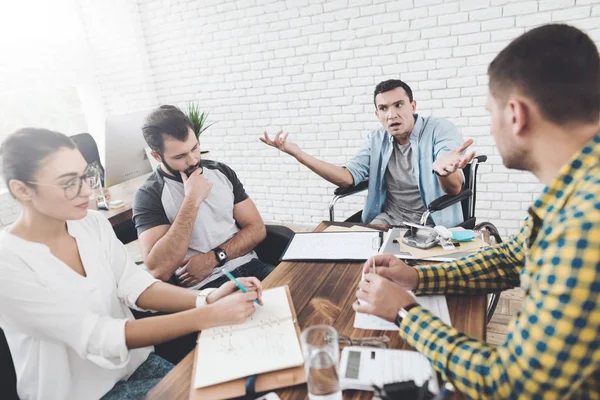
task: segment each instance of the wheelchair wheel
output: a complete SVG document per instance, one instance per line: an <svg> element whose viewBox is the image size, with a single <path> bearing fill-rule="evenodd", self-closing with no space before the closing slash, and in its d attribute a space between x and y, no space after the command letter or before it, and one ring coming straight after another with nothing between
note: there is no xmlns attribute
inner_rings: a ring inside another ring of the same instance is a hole
<svg viewBox="0 0 600 400"><path fill-rule="evenodd" d="M484 230L488 231L490 235L494 240L496 245L502 243L501 237L496 227L492 223L488 222L483 222L476 225L474 229L477 230ZM500 297L500 292L490 294L488 300L488 304L486 316L486 325L490 322L492 318L499 301Z"/></svg>

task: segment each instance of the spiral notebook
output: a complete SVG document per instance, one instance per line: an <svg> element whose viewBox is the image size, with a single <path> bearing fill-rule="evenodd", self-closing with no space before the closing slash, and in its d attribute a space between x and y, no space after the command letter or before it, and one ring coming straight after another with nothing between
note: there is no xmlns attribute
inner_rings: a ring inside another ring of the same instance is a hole
<svg viewBox="0 0 600 400"><path fill-rule="evenodd" d="M299 366L303 364L303 358L296 329L294 318L287 295L286 287L280 287L263 291L263 307L255 305L256 311L246 322L238 325L224 326L206 329L200 334L197 344L194 384L194 388L202 388L253 375Z"/></svg>

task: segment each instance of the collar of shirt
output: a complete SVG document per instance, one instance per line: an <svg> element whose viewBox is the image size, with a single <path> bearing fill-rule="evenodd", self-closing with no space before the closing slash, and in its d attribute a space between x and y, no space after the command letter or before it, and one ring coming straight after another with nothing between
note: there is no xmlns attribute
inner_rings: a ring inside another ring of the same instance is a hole
<svg viewBox="0 0 600 400"><path fill-rule="evenodd" d="M529 213L535 220L542 221L552 214L561 210L572 193L575 187L575 183L584 177L589 168L597 164L600 157L600 134L594 137L589 143L571 158L571 160L560 169L558 174L548 186L544 190L540 196L529 209Z"/></svg>

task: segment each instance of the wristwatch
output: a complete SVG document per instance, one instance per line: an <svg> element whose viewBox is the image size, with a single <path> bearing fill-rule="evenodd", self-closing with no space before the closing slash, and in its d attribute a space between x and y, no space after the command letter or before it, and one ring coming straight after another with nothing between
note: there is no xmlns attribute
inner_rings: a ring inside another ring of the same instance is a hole
<svg viewBox="0 0 600 400"><path fill-rule="evenodd" d="M203 306L207 304L207 298L209 294L213 292L217 288L209 288L200 291L196 299L196 308L202 307Z"/></svg>
<svg viewBox="0 0 600 400"><path fill-rule="evenodd" d="M218 264L219 267L223 266L227 261L228 257L224 249L220 248L221 247L217 247L212 250L215 254Z"/></svg>
<svg viewBox="0 0 600 400"><path fill-rule="evenodd" d="M398 313L395 320L395 324L399 327L403 319L404 318L408 316L408 311L413 308L419 305L418 303L413 303L406 306L407 307L402 307Z"/></svg>

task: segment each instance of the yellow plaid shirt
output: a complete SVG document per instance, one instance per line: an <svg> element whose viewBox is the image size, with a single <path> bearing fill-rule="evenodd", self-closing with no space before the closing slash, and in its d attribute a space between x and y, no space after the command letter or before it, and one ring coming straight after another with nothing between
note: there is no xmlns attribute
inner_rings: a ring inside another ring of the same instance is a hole
<svg viewBox="0 0 600 400"><path fill-rule="evenodd" d="M520 285L524 296L522 308L509 324L507 338L503 345L494 347L451 328L422 307L412 308L400 326L400 335L417 350L429 358L436 370L466 396L479 399L500 398L545 399L568 398L600 399L600 135L593 140L561 168L558 175L531 208L518 234L505 243L452 263L416 267L421 281L416 294L473 294L499 291Z"/></svg>

